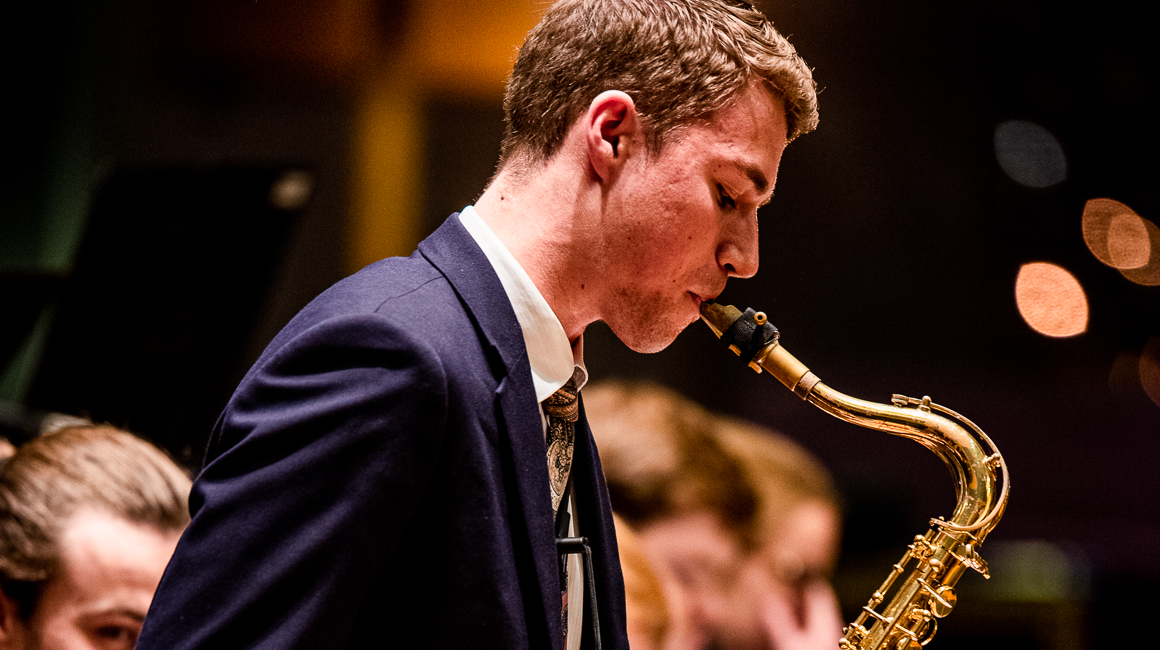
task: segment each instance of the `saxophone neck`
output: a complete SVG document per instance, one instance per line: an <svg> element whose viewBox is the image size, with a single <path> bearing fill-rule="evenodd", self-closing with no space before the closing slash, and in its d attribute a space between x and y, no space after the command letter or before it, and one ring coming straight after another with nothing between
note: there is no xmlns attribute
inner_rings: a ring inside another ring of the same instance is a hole
<svg viewBox="0 0 1160 650"><path fill-rule="evenodd" d="M957 510L948 521L934 520L936 524L948 530L971 533L981 540L999 519L1005 506L1008 488L1006 465L992 442L979 428L962 416L925 399L919 400L897 396L891 405L854 398L824 384L802 363L780 345L778 331L762 312L707 301L701 305L701 317L729 348L758 373L766 371L804 400L838 418L857 425L912 439L932 450L945 462L955 478L959 494ZM996 495L996 486L1000 472L1002 476L1002 492ZM989 447L992 453L988 455L984 447Z"/></svg>
<svg viewBox="0 0 1160 650"><path fill-rule="evenodd" d="M767 371L802 399L807 399L818 379L804 364L779 345L779 334L777 328L772 325L764 313L748 309L744 312L733 306L707 301L701 305L701 318L726 345L756 372Z"/></svg>

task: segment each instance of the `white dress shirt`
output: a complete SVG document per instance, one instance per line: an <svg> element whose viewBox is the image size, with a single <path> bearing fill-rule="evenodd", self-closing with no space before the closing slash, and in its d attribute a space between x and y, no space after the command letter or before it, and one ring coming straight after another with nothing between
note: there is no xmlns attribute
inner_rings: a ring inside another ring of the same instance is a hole
<svg viewBox="0 0 1160 650"><path fill-rule="evenodd" d="M519 322L527 350L537 402L540 403L566 383L578 368L581 372L579 389L587 380L587 373L583 363L582 337L572 346L561 323L528 275L496 235L471 206L467 206L459 215L462 224L480 247L497 274ZM578 650L581 638L580 629L583 618L584 583L580 556L573 554L568 558L568 623L567 650ZM578 528L574 495L570 492L567 506L570 513L569 536L577 536ZM547 417L540 405L542 431L546 439Z"/></svg>

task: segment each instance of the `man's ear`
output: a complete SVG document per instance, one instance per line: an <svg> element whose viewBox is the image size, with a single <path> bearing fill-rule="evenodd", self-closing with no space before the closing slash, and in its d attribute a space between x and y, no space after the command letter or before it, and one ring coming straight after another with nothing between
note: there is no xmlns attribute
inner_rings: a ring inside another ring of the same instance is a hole
<svg viewBox="0 0 1160 650"><path fill-rule="evenodd" d="M25 622L21 619L15 602L0 587L0 650L22 650L28 646L28 630Z"/></svg>
<svg viewBox="0 0 1160 650"><path fill-rule="evenodd" d="M635 149L643 144L643 135L632 97L621 91L610 90L601 93L592 102L584 117L585 130L589 161L597 175L606 180L613 178L628 156L635 153Z"/></svg>

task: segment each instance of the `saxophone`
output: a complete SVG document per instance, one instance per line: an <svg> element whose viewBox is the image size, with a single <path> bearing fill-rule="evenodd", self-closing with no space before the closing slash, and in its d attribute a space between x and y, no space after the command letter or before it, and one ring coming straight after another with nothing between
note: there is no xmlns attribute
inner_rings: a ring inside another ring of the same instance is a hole
<svg viewBox="0 0 1160 650"><path fill-rule="evenodd" d="M766 314L710 302L701 305L701 317L715 333L756 372L768 371L795 394L831 415L851 423L915 440L937 454L950 469L957 485L957 505L950 519L932 518L930 530L916 538L852 624L844 627L839 650L914 650L926 645L935 635L938 620L948 615L957 602L954 586L968 567L989 578L987 564L978 553L981 543L998 522L1006 506L1009 482L1006 463L988 436L966 418L925 398L920 400L895 394L890 405L856 399L828 387L778 343L778 330L767 322ZM997 494L1000 474L1002 487Z"/></svg>

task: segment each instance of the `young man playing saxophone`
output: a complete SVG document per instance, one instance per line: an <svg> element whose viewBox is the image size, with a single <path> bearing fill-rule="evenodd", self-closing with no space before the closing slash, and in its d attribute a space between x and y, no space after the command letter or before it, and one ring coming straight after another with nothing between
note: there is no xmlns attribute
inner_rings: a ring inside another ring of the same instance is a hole
<svg viewBox="0 0 1160 650"><path fill-rule="evenodd" d="M476 204L451 217L408 258L386 259L337 284L309 305L279 334L243 381L219 420L192 497L193 520L162 582L141 638L140 648L308 647L573 648L592 644L597 619L604 648L625 648L623 589L611 516L596 449L583 418L566 404L584 382L582 334L588 324L603 319L630 348L644 352L664 349L733 276L748 277L758 270L756 209L770 198L783 148L816 124L814 85L808 68L765 18L746 3L721 0L569 0L553 6L522 47L505 96L508 127L497 174ZM590 538L597 605L594 617L583 571L561 569L554 540L560 532Z"/></svg>

